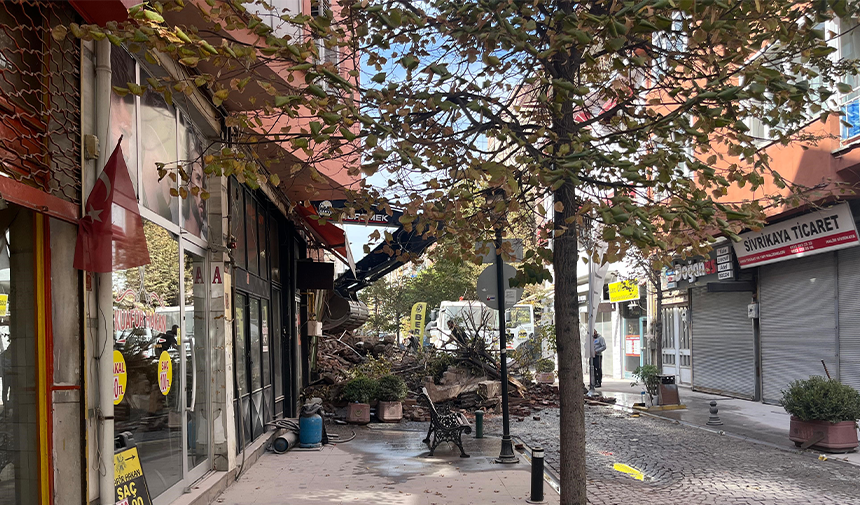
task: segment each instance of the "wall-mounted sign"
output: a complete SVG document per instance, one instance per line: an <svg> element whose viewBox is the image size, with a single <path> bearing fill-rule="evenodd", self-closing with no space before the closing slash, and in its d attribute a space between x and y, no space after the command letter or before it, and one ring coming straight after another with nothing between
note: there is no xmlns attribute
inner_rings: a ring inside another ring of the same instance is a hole
<svg viewBox="0 0 860 505"><path fill-rule="evenodd" d="M355 210L354 215L350 216L344 214L340 217L339 222L347 223L362 224L374 226L390 226L395 227L400 226L399 220L403 213L399 211L392 210L392 215L388 215L387 211L372 206L370 212L359 209ZM334 214L334 209L345 209L347 202L346 200L326 200L322 201L311 202L320 217L331 218Z"/></svg>
<svg viewBox="0 0 860 505"><path fill-rule="evenodd" d="M860 242L853 217L848 204L844 203L829 208L807 214L763 228L761 231L741 234L742 241L733 244L741 268L748 268L855 246Z"/></svg>
<svg viewBox="0 0 860 505"><path fill-rule="evenodd" d="M640 299L638 280L632 279L608 284L609 292L609 301L614 303L634 300Z"/></svg>
<svg viewBox="0 0 860 505"><path fill-rule="evenodd" d="M664 268L661 274L662 289L684 289L694 286L707 284L707 282L730 281L736 279L736 267L732 247L728 245L723 245L712 250L707 258L697 257L675 261L672 267Z"/></svg>

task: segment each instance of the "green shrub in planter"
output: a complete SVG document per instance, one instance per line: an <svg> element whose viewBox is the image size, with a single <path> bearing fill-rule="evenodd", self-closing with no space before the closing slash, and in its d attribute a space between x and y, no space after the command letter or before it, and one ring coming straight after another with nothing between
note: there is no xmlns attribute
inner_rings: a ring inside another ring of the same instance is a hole
<svg viewBox="0 0 860 505"><path fill-rule="evenodd" d="M375 398L377 394L378 384L376 380L366 377L358 377L347 382L342 393L342 398L347 401L353 403L368 403Z"/></svg>
<svg viewBox="0 0 860 505"><path fill-rule="evenodd" d="M550 373L555 371L555 364L552 359L545 358L538 361L535 366L536 372Z"/></svg>
<svg viewBox="0 0 860 505"><path fill-rule="evenodd" d="M833 379L826 379L820 376L813 376L805 380L797 380L790 383L788 389L782 391L783 398L781 402L786 412L802 421L827 421L834 423L860 419L860 392L851 387Z"/></svg>
<svg viewBox="0 0 860 505"><path fill-rule="evenodd" d="M392 402L402 401L407 396L408 390L405 381L400 377L392 375L387 375L380 378L378 382L378 397L379 401Z"/></svg>
<svg viewBox="0 0 860 505"><path fill-rule="evenodd" d="M651 401L653 405L653 398L658 395L659 387L659 378L658 374L659 370L656 365L644 365L636 368L632 374L636 381L636 382L631 383L631 386L635 386L640 383L644 385Z"/></svg>

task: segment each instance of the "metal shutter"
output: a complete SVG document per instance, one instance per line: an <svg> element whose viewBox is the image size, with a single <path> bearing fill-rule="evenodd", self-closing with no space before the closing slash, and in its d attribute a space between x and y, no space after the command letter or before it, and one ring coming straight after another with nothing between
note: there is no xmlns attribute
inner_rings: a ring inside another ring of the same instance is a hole
<svg viewBox="0 0 860 505"><path fill-rule="evenodd" d="M804 379L813 375L824 375L821 359L833 370L838 365L836 354L836 276L835 253L826 253L760 267L760 324L763 398L766 403L780 403L782 390L793 380Z"/></svg>
<svg viewBox="0 0 860 505"><path fill-rule="evenodd" d="M860 391L860 295L858 295L858 286L860 286L860 246L838 251L839 321L839 362L838 379ZM831 375L835 376L835 371L831 369Z"/></svg>
<svg viewBox="0 0 860 505"><path fill-rule="evenodd" d="M755 395L756 378L755 373L755 346L751 320L747 316L747 307L752 299L749 292L708 293L706 287L697 287L692 290L691 302L692 326L692 383L693 389L742 398L753 399Z"/></svg>

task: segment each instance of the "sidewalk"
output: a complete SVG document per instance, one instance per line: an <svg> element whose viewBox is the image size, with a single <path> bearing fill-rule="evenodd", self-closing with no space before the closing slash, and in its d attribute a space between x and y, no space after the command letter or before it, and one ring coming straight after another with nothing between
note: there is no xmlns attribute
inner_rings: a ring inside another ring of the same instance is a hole
<svg viewBox="0 0 860 505"><path fill-rule="evenodd" d="M729 435L763 443L787 450L799 451L788 438L790 417L780 406L693 391L689 388L681 386L679 392L681 403L686 405L687 409L648 412L648 414L715 431L722 431ZM602 388L598 390L604 396L617 398L617 405L629 407L641 400L640 392L645 389L641 386L630 386L632 380L610 380L604 379ZM713 399L717 401L718 414L723 426L708 426L710 403ZM860 465L860 453L855 453L827 455L830 457L843 460L856 465Z"/></svg>
<svg viewBox="0 0 860 505"><path fill-rule="evenodd" d="M426 433L426 422L421 431L415 431L416 426L374 424L363 427L348 427L356 432L355 440L316 450L293 450L281 455L266 453L214 502L232 505L380 503L389 505L474 504L523 504L529 496L531 467L521 455L519 465L501 465L493 462L499 451L501 441L497 438L474 439L474 435L464 435L464 448L471 458L459 458L459 450L449 443L438 446L434 457L428 457L427 447L421 441ZM558 504L559 497L547 483L544 488L546 504Z"/></svg>

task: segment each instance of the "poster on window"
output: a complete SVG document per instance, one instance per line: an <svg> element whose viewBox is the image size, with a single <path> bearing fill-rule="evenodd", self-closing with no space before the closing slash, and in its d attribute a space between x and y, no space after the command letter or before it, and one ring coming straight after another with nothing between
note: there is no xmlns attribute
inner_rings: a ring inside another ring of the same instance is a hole
<svg viewBox="0 0 860 505"><path fill-rule="evenodd" d="M641 348L641 341L639 335L627 335L625 338L625 352L626 356L640 356Z"/></svg>

